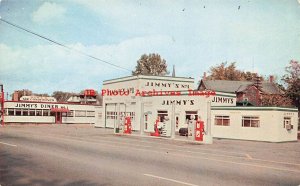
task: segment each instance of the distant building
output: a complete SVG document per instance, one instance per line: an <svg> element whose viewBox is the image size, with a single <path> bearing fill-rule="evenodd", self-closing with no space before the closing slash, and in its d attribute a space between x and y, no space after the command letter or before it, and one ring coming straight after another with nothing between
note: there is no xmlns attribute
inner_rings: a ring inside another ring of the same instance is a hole
<svg viewBox="0 0 300 186"><path fill-rule="evenodd" d="M33 94L32 91L25 89L21 90L15 90L13 94L12 95L12 101L19 101L22 96L31 96Z"/></svg>
<svg viewBox="0 0 300 186"><path fill-rule="evenodd" d="M31 91L25 90L15 91L12 97L12 101L4 101L4 107L3 112L5 116L4 121L6 123L36 123L43 124L41 123L74 124L93 124L100 120L101 120L102 107L97 103L100 101L97 101L95 91L91 89L87 89L81 94L70 97L68 101L57 101L56 97L44 96L35 96Z"/></svg>
<svg viewBox="0 0 300 186"><path fill-rule="evenodd" d="M97 100L97 97L96 92L92 89L87 89L81 94L76 94L71 96L67 101L69 103L85 104L94 105L98 105L102 104Z"/></svg>
<svg viewBox="0 0 300 186"><path fill-rule="evenodd" d="M284 92L280 89L277 86L273 81L273 77L271 76L269 82L261 82L260 86L255 85L255 82L247 81L241 81L219 80L208 80L202 79L198 87L198 90L212 90L221 92L234 93L236 94L237 104L237 105L252 106L261 106L263 97L269 95L283 95Z"/></svg>

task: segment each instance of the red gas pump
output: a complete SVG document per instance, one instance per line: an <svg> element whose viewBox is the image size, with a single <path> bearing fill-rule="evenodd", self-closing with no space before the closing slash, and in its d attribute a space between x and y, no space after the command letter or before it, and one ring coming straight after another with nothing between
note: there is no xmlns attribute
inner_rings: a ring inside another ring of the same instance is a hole
<svg viewBox="0 0 300 186"><path fill-rule="evenodd" d="M204 127L204 121L198 120L196 121L195 132L195 140L198 141L203 141Z"/></svg>
<svg viewBox="0 0 300 186"><path fill-rule="evenodd" d="M160 121L159 118L155 121L154 128L155 133L154 131L154 133L150 133L151 136L160 136L160 133L158 127L158 122Z"/></svg>
<svg viewBox="0 0 300 186"><path fill-rule="evenodd" d="M125 117L124 129L124 133L127 134L131 134L131 119L128 115L128 117Z"/></svg>

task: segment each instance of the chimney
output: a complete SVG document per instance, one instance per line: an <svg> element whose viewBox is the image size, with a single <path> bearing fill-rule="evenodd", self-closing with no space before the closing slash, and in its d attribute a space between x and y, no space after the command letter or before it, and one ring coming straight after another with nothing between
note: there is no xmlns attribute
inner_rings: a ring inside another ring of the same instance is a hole
<svg viewBox="0 0 300 186"><path fill-rule="evenodd" d="M175 77L175 65L173 65L172 77Z"/></svg>
<svg viewBox="0 0 300 186"><path fill-rule="evenodd" d="M272 75L270 75L269 80L270 83L274 83L274 76Z"/></svg>
<svg viewBox="0 0 300 186"><path fill-rule="evenodd" d="M203 78L201 79L206 80L206 72L203 73Z"/></svg>

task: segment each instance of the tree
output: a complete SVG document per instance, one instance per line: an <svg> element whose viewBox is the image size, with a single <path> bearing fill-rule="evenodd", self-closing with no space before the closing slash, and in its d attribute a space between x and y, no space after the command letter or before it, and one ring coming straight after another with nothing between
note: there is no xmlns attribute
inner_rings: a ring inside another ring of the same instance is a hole
<svg viewBox="0 0 300 186"><path fill-rule="evenodd" d="M289 64L286 68L285 71L286 69L287 74L284 75L282 79L285 83L287 86L285 94L288 97L293 101L293 105L295 105L298 109L299 113L300 111L300 64L299 62L295 60L291 60Z"/></svg>
<svg viewBox="0 0 300 186"><path fill-rule="evenodd" d="M284 95L280 95L264 94L262 97L262 106L285 106L289 107L292 106L292 100L287 97Z"/></svg>
<svg viewBox="0 0 300 186"><path fill-rule="evenodd" d="M210 73L211 75L206 78L209 80L227 80L246 81L253 81L254 79L257 75L256 73L252 73L248 71L246 72L242 72L241 70L237 70L235 64L235 62L230 63L229 67L228 65L227 67L227 62L222 62L220 65L214 66L210 68Z"/></svg>
<svg viewBox="0 0 300 186"><path fill-rule="evenodd" d="M137 65L134 71L132 71L132 75L166 75L170 73L167 70L167 65L165 60L161 58L162 57L158 54L153 53L148 55L144 54L143 54L137 62Z"/></svg>
<svg viewBox="0 0 300 186"><path fill-rule="evenodd" d="M58 102L66 102L73 94L74 96L74 93L59 91L54 91L52 95L52 97L55 97Z"/></svg>

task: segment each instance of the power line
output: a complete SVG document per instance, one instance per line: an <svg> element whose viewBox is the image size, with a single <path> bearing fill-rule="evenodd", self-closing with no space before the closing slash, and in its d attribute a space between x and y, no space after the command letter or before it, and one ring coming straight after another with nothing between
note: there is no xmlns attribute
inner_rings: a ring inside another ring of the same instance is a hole
<svg viewBox="0 0 300 186"><path fill-rule="evenodd" d="M15 24L3 19L3 18L0 17L0 19L1 21L6 23L12 26L22 30L26 32L41 38L55 44L68 49L69 50L71 50L93 59L101 62L118 68L123 70L130 71L130 72L132 71L128 69L118 65L112 63L101 59L93 56L89 54L65 45L52 39L46 37L32 31Z"/></svg>

